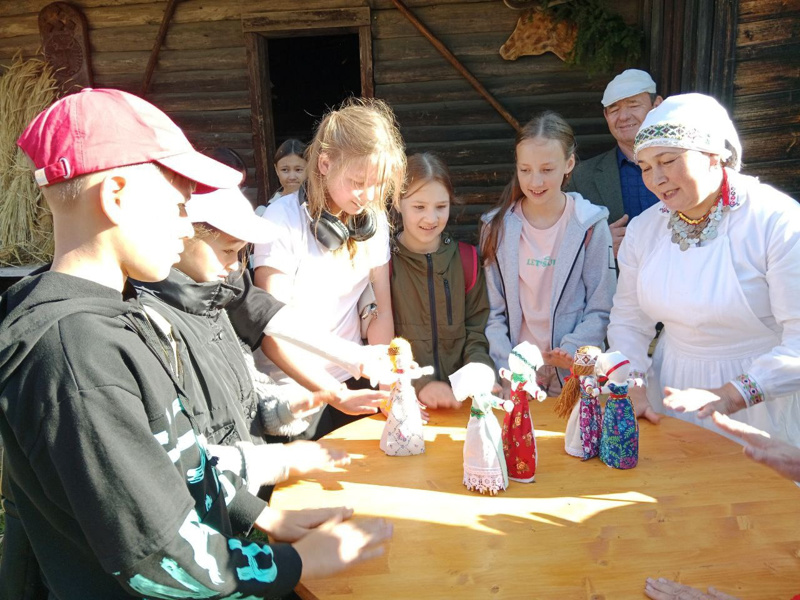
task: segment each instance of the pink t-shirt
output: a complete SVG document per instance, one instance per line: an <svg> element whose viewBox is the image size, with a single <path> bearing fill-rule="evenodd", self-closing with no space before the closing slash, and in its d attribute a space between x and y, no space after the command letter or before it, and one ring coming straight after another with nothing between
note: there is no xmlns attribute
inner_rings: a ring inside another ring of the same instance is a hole
<svg viewBox="0 0 800 600"><path fill-rule="evenodd" d="M519 342L527 341L535 345L543 352L551 349L551 305L554 271L565 230L574 210L574 200L568 193L564 212L554 225L546 229L538 229L532 226L524 216L520 207L518 213L522 219L523 225L519 245L519 289L520 303L523 317L519 335Z"/></svg>

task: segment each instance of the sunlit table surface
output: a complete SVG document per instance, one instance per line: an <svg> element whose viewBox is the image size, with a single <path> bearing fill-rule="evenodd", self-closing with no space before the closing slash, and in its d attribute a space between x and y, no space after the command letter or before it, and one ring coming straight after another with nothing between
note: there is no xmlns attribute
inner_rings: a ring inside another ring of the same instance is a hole
<svg viewBox="0 0 800 600"><path fill-rule="evenodd" d="M425 428L426 454L410 457L388 457L378 448L384 420L379 417L364 418L329 435L326 444L349 451L354 461L344 469L284 483L274 492L273 507L288 508L347 505L360 515L385 517L394 523L394 536L384 556L331 578L304 581L296 591L303 598L335 599L498 598L606 599L643 598L644 578L664 576L704 588L710 584L741 599L789 599L800 592L800 487L746 458L739 445L712 432L669 417L656 426L640 420L640 456L637 468L625 471L610 469L597 458L583 462L564 453L564 421L552 414L553 399L531 404L539 456L535 484L510 483L508 490L493 497L467 491L463 484L462 452L470 406L454 411L433 411Z"/></svg>

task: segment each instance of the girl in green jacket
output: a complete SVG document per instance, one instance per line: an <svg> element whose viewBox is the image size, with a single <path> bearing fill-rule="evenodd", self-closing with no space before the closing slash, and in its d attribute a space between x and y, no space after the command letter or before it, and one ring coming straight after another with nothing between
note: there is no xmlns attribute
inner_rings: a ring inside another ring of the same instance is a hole
<svg viewBox="0 0 800 600"><path fill-rule="evenodd" d="M453 408L458 406L447 377L467 363L480 362L494 368L484 331L489 313L486 285L475 247L455 240L445 229L454 195L448 169L441 159L428 153L409 156L405 193L400 199L398 208L402 221L402 229L393 239L391 266L391 288L395 333L411 342L414 359L418 364L434 366L434 374L417 379L414 383L419 401L428 408Z"/></svg>

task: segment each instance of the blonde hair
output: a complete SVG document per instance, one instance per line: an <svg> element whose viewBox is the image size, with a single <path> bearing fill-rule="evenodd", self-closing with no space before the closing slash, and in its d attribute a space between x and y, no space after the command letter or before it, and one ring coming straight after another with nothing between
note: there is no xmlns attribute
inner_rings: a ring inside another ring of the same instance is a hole
<svg viewBox="0 0 800 600"><path fill-rule="evenodd" d="M360 161L374 158L378 176L378 187L373 210L383 213L387 211L386 201L390 198L392 205L396 205L401 193L406 170L406 161L404 144L391 109L384 101L376 99L359 99L351 98L323 118L307 151L307 189L308 211L313 219L318 219L327 206L329 197L325 179L333 171L340 172ZM319 160L324 154L330 162L331 170L324 176L319 170ZM352 258L355 254L356 242L348 239L347 246Z"/></svg>
<svg viewBox="0 0 800 600"><path fill-rule="evenodd" d="M598 356L602 353L600 348L593 346L581 346L576 353L569 379L565 382L561 392L556 401L554 409L557 416L567 419L570 415L574 406L580 397L580 384L579 377L584 376L590 376L595 374L595 367Z"/></svg>

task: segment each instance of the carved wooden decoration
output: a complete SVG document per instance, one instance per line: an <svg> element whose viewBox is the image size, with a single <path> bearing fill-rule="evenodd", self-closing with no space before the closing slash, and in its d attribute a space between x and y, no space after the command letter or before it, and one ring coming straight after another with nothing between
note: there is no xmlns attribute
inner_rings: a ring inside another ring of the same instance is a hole
<svg viewBox="0 0 800 600"><path fill-rule="evenodd" d="M39 13L38 21L44 56L53 68L55 77L59 85L62 96L86 87L92 87L92 80L88 26L84 15L78 8L66 2L54 2L44 7Z"/></svg>
<svg viewBox="0 0 800 600"><path fill-rule="evenodd" d="M515 60L521 56L528 55L540 55L546 52L552 52L564 62L574 47L577 37L577 27L574 23L566 21L556 22L550 13L538 8L526 10L521 14L514 31L499 51L501 57L507 60Z"/></svg>

